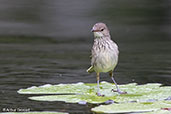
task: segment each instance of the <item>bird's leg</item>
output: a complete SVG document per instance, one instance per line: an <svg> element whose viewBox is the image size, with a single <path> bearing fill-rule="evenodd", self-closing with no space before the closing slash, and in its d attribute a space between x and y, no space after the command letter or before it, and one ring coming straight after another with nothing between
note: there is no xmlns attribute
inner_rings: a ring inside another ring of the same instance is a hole
<svg viewBox="0 0 171 114"><path fill-rule="evenodd" d="M99 78L99 73L96 73L97 83L97 94L96 92L97 96L103 96L105 95L101 95L99 91L100 91L99 84L100 76Z"/></svg>
<svg viewBox="0 0 171 114"><path fill-rule="evenodd" d="M113 71L110 71L109 74L117 89L118 90L114 90L112 89L113 92L118 92L120 94L127 94L127 92L124 92L120 90L113 76Z"/></svg>

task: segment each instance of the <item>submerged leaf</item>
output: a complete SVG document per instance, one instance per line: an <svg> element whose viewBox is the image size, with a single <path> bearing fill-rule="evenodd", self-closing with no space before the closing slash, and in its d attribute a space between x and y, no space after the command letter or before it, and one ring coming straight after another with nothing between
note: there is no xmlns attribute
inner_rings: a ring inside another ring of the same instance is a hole
<svg viewBox="0 0 171 114"><path fill-rule="evenodd" d="M171 107L171 102L169 101L160 101L156 102L150 102L146 103L148 102L131 103L124 103L116 104L116 103L108 105L101 105L97 107L93 108L92 107L92 111L96 112L107 113L122 113L137 112L153 111L157 111L161 109L162 108L167 107ZM148 113L152 114L150 112L145 112L148 114Z"/></svg>

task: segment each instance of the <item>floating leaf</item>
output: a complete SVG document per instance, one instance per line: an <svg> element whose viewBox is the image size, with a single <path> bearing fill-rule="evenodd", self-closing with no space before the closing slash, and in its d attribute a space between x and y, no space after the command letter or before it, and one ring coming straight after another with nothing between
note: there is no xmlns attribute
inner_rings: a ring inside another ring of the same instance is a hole
<svg viewBox="0 0 171 114"><path fill-rule="evenodd" d="M158 111L162 108L167 107L171 107L171 101L159 101L157 102L146 102L130 103L121 103L117 104L115 103L108 105L101 105L97 107L90 109L95 112L106 113L122 113L137 112L153 111ZM151 114L150 112L146 112L145 114L147 113L148 114L148 113ZM167 111L162 111L165 112Z"/></svg>
<svg viewBox="0 0 171 114"><path fill-rule="evenodd" d="M34 86L31 87L26 89L20 89L18 92L18 93L23 94L54 94L58 93L56 94L71 93L82 93L84 91L88 90L89 88L90 87L81 82L78 83L74 84L64 84L52 85L48 84L41 86L38 87Z"/></svg>
<svg viewBox="0 0 171 114"><path fill-rule="evenodd" d="M155 111L148 112L140 113L132 113L135 114L171 114L171 112L170 111L162 110L157 110Z"/></svg>
<svg viewBox="0 0 171 114"><path fill-rule="evenodd" d="M56 112L52 112L48 111L50 112L46 111L42 111L40 112L34 111L36 112L6 112L0 113L1 114L67 114L69 113Z"/></svg>
<svg viewBox="0 0 171 114"><path fill-rule="evenodd" d="M29 98L33 100L44 101L63 101L73 103L85 102L94 103L102 103L109 100L113 100L115 102L130 102L134 101L139 102L152 102L166 99L170 97L171 93L171 87L167 86L161 87L161 84L156 83L152 83L143 85L138 85L135 83L128 84L124 85L119 85L119 86L122 91L126 91L128 94L119 95L118 93L110 91L113 89L116 89L114 84L106 82L101 82L100 85L100 90L101 94L105 95L104 97L100 97L96 95L97 85L95 84L89 83L85 83L79 82L81 83L69 84L63 84L53 85L47 84L42 86L36 87L35 86L25 89L20 89L18 92L18 93L23 94L66 94L75 93L75 95L46 95L31 97Z"/></svg>
<svg viewBox="0 0 171 114"><path fill-rule="evenodd" d="M38 96L30 97L28 98L32 100L43 101L64 101L70 103L78 103L82 102L97 103L101 103L106 101L110 98L108 97L99 97L95 95L47 95L45 96Z"/></svg>

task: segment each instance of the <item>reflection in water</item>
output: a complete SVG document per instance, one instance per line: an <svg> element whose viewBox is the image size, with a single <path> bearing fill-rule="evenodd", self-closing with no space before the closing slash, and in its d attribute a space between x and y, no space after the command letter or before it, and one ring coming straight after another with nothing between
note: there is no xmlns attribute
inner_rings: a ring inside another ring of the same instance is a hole
<svg viewBox="0 0 171 114"><path fill-rule="evenodd" d="M69 104L58 102L41 102L31 101L26 98L29 96L19 95L15 92L21 88L29 87L34 85L66 83L79 82L91 82L95 83L96 79L94 74L89 74L85 72L89 65L90 48L92 48L93 36L90 30L93 24L100 20L107 23L111 31L112 37L117 43L119 45L120 53L119 63L115 72L115 77L118 83L122 84L127 83L136 82L140 84L156 82L167 85L171 84L170 77L171 79L171 57L170 20L171 13L169 9L169 5L170 1L141 0L141 1L134 0L128 1L103 1L105 0L83 1L77 0L70 2L66 0L61 1L57 0L53 0L49 1L45 0L28 0L17 0L13 1L7 0L0 1L0 65L0 93L1 101L0 112L3 107L15 108L17 107L30 108L34 111L36 110L65 111L73 113L80 112L90 113L90 106L81 106L77 104ZM101 80L111 81L109 77L103 74Z"/></svg>

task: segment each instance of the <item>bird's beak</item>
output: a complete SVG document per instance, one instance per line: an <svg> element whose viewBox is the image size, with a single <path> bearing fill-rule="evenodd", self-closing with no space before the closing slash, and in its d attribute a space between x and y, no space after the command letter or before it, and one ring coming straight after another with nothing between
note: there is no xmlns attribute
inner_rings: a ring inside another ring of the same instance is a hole
<svg viewBox="0 0 171 114"><path fill-rule="evenodd" d="M91 32L100 32L100 30L98 30L92 29Z"/></svg>

